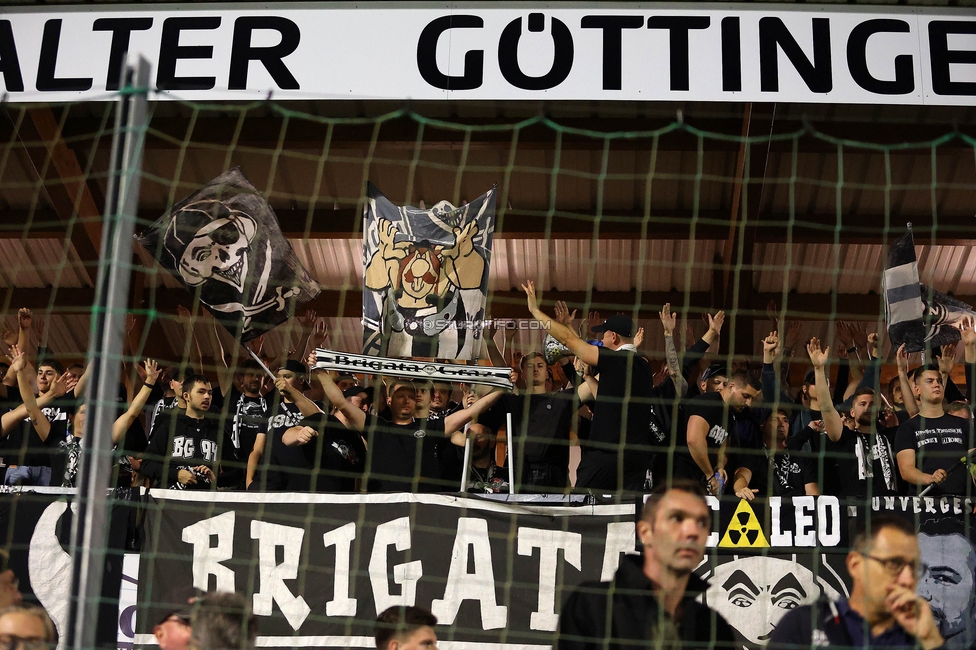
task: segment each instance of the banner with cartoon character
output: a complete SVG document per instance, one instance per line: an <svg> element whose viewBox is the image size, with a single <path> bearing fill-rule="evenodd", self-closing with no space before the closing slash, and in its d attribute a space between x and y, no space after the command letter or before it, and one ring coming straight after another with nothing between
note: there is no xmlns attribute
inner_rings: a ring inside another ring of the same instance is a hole
<svg viewBox="0 0 976 650"><path fill-rule="evenodd" d="M269 204L237 167L221 174L199 190L182 200L137 238L148 252L184 284L231 334L246 343L287 320L300 305L316 297L321 289L308 273L281 232L275 213Z"/></svg>
<svg viewBox="0 0 976 650"><path fill-rule="evenodd" d="M367 184L368 199L364 214L364 287L363 296L364 354L391 357L416 357L465 360L477 358L481 341L481 322L484 318L495 215L495 188L470 203L457 208L445 200L428 209L395 205L371 184Z"/></svg>

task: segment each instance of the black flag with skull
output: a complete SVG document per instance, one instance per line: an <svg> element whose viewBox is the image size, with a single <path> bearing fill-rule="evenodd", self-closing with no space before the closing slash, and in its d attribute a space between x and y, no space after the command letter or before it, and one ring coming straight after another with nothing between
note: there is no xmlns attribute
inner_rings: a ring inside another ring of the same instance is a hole
<svg viewBox="0 0 976 650"><path fill-rule="evenodd" d="M237 167L223 173L178 203L137 238L155 259L181 281L229 332L243 342L256 338L287 320L299 306L317 296L322 289L310 276L281 232L275 213L269 204Z"/></svg>

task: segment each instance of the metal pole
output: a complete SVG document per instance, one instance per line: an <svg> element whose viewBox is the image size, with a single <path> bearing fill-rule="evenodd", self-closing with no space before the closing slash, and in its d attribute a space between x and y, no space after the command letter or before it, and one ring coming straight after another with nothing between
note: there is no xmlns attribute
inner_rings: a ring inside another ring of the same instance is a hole
<svg viewBox="0 0 976 650"><path fill-rule="evenodd" d="M506 452L508 464L508 470L510 482L509 494L516 494L517 492L515 485L514 455L513 451L514 445L514 432L512 422L512 415L509 411L506 415L507 432L506 435Z"/></svg>
<svg viewBox="0 0 976 650"><path fill-rule="evenodd" d="M467 487L469 475L471 449L472 443L471 438L467 436L468 427L470 426L470 422L464 426L465 438L465 443L463 465L460 490L463 493L467 491Z"/></svg>
<svg viewBox="0 0 976 650"><path fill-rule="evenodd" d="M141 57L135 70L127 66L121 97L118 102L103 227L103 234L90 331L89 356L91 367L89 389L86 395L87 425L79 471L78 512L72 527L72 596L66 633L67 647L79 649L96 647L98 612L105 564L111 502L107 492L111 475L112 450L111 431L115 420L125 316L127 312L134 230L138 206L142 156L147 120L148 62Z"/></svg>

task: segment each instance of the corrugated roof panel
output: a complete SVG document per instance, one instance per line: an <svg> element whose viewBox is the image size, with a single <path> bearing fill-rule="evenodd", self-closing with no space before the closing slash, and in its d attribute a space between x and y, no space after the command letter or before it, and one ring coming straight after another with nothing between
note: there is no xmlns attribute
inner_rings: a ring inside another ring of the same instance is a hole
<svg viewBox="0 0 976 650"><path fill-rule="evenodd" d="M3 261L3 269L0 269L0 281L4 287L39 288L57 285L64 288L77 288L93 286L73 246L69 244L66 250L64 240L52 238L14 239L0 239L0 257Z"/></svg>

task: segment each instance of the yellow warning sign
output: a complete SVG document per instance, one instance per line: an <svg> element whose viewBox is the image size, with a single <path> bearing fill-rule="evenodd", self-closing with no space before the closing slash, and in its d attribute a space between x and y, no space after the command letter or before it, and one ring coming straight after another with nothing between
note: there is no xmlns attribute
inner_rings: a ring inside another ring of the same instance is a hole
<svg viewBox="0 0 976 650"><path fill-rule="evenodd" d="M758 548L769 547L769 543L765 537L757 517L747 500L742 499L734 512L731 522L718 546L724 548Z"/></svg>

